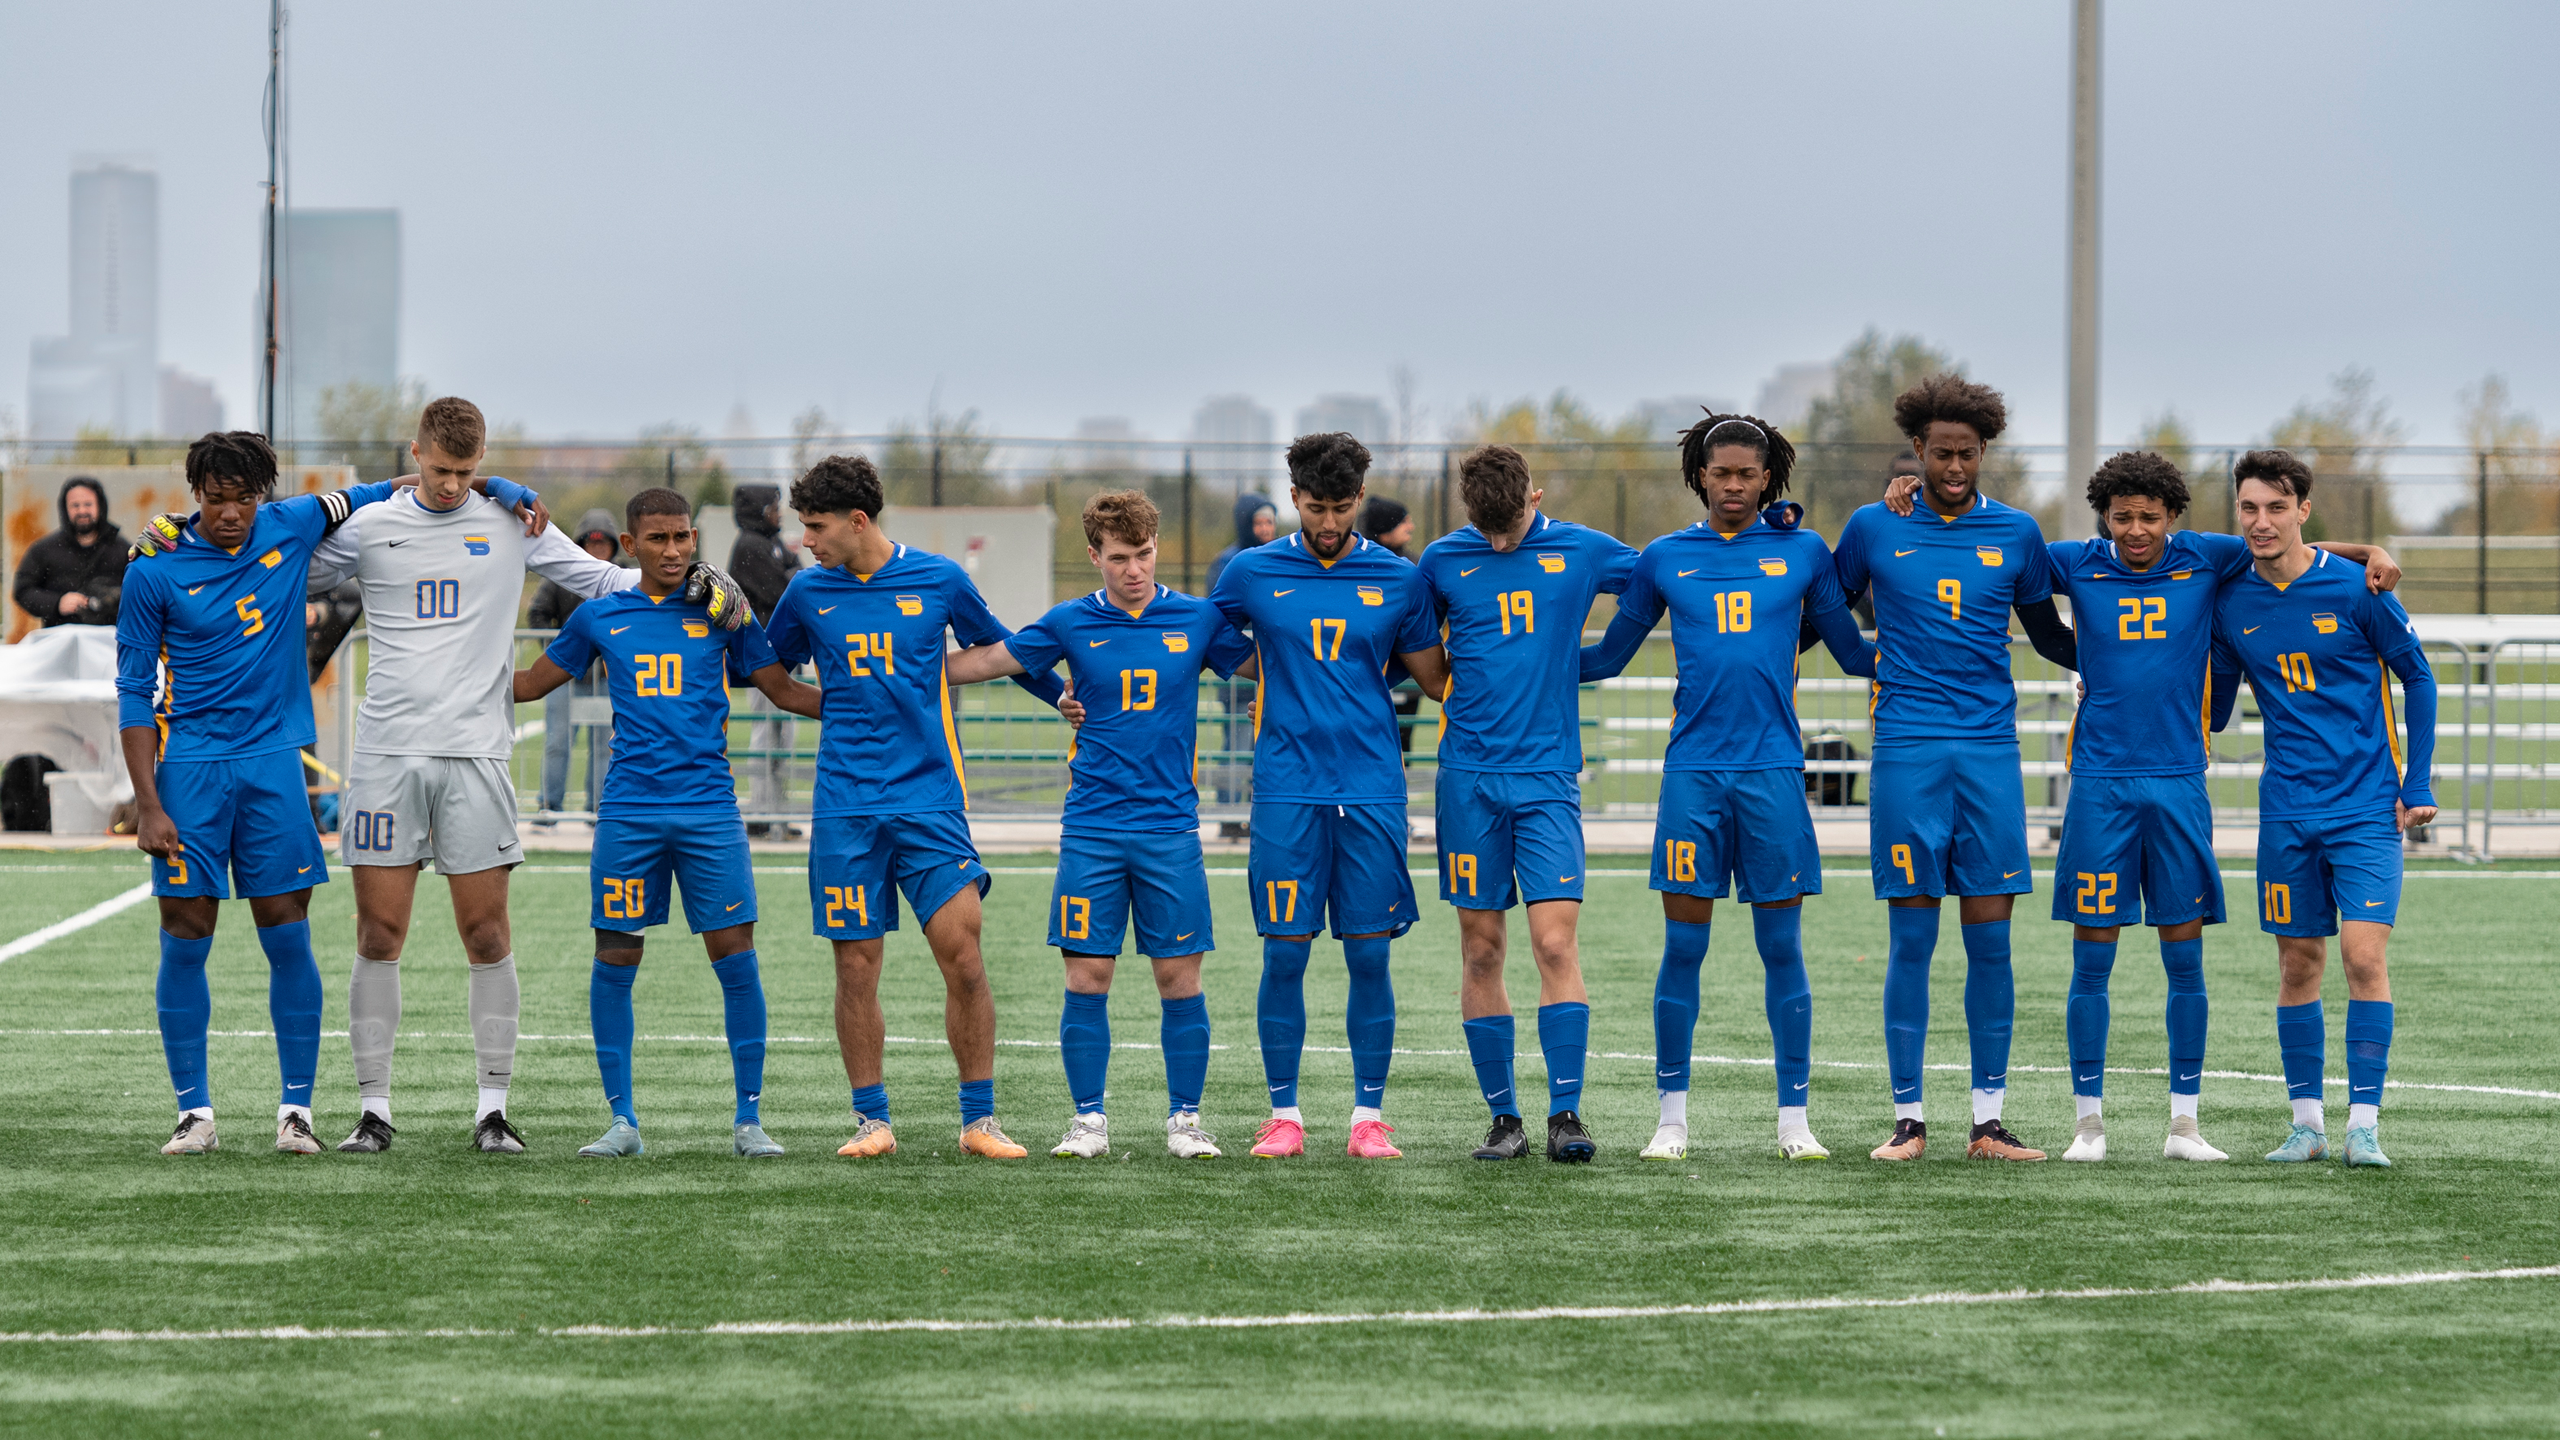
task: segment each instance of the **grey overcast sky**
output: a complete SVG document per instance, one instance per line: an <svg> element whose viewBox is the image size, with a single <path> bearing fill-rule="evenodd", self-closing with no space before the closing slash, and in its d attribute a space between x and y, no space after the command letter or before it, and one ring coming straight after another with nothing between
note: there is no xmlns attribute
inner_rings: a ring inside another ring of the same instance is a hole
<svg viewBox="0 0 2560 1440"><path fill-rule="evenodd" d="M1124 415L1153 437L1180 437L1203 396L1248 392L1281 417L1326 390L1388 394L1392 367L1411 365L1435 429L1467 404L1568 390L1611 415L1646 397L1699 393L1747 400L1776 364L1829 357L1865 326L1923 334L2009 394L2020 440L2062 437L2068 3L1986 4L718 5L445 3L398 7L304 0L288 25L292 199L303 206L397 206L405 228L402 369L544 436L609 435L672 419L717 433L740 402L768 434L813 402L856 429L922 414L931 394L1009 434L1065 434L1081 416ZM2249 439L2344 366L2365 365L2420 441L2458 441L2458 391L2494 370L2547 419L2560 419L2560 276L2554 266L2560 5L2117 1L2106 22L2103 431L2112 440L2173 407L2210 440ZM66 325L67 173L86 154L147 156L162 178L162 359L214 377L236 424L251 410L265 5L241 0L0 0L0 402L24 414L29 340Z"/></svg>

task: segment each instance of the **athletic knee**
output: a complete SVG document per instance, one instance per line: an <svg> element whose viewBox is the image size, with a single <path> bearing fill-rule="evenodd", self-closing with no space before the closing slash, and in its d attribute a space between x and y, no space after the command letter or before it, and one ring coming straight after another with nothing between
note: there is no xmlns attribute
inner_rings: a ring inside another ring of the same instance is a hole
<svg viewBox="0 0 2560 1440"><path fill-rule="evenodd" d="M511 937L507 926L502 922L480 922L465 928L462 935L464 947L471 963L477 965L495 964L511 955Z"/></svg>

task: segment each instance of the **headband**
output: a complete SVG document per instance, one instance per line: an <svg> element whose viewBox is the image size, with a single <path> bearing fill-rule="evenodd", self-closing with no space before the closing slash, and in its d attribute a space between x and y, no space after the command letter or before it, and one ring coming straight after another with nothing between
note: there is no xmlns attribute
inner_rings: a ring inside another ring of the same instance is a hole
<svg viewBox="0 0 2560 1440"><path fill-rule="evenodd" d="M1752 429L1766 443L1769 437L1765 431L1749 420L1737 416L1715 421L1709 425L1701 439L1709 438L1718 430L1728 425L1739 424Z"/></svg>

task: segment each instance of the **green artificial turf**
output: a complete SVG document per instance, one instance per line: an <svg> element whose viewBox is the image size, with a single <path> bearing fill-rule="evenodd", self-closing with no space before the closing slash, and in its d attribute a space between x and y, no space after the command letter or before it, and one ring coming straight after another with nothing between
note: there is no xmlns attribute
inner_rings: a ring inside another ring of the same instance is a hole
<svg viewBox="0 0 2560 1440"><path fill-rule="evenodd" d="M1436 901L1396 951L1401 1047L1387 1103L1406 1161L1349 1162L1339 950L1322 941L1310 974L1309 1159L1242 1159L1265 1103L1251 1020L1258 958L1239 874L1213 877L1221 939L1206 984L1217 1032L1205 1112L1232 1158L1186 1165L1163 1154L1161 1057L1132 1047L1114 1058L1115 1157L1085 1164L1045 1158L1069 1108L1053 1042L1061 976L1043 941L1046 875L999 873L985 942L999 1013L998 1114L1035 1158L1007 1165L961 1158L938 978L912 927L892 939L885 989L899 1155L861 1164L832 1156L850 1128L824 946L807 934L804 877L765 874L762 962L774 1033L763 1115L789 1157L751 1164L728 1156L730 1081L717 983L681 928L655 932L637 991L636 1091L650 1155L613 1163L573 1157L606 1123L587 1031L582 857L541 855L514 882L525 1030L512 1109L533 1150L510 1160L468 1149L473 1069L460 954L437 881L423 883L407 964L393 1151L291 1158L269 1150L275 1054L263 1033L217 1034L210 1053L225 1150L198 1161L156 1155L173 1117L153 1016L154 913L147 903L0 964L0 1332L372 1328L388 1338L0 1342L0 1433L197 1436L1616 1432L1885 1435L2550 1433L2560 1420L2560 1278L2279 1293L2192 1293L1761 1313L1206 1327L1153 1323L1175 1318L1675 1305L2335 1278L2560 1264L2550 1095L2395 1089L2384 1114L2389 1174L2260 1163L2287 1119L2280 1084L2209 1079L2202 1122L2231 1164L2164 1164L2165 1076L2109 1077L2114 1158L2103 1166L1966 1164L1964 1071L1931 1072L1935 1149L1917 1166L1865 1160L1890 1127L1879 1030L1885 918L1860 878L1836 876L1805 912L1818 1061L1811 1099L1830 1164L1778 1161L1766 1063L1700 1064L1687 1164L1636 1163L1653 1124L1650 1001L1661 919L1639 873L1595 876L1581 934L1594 1011L1585 1111L1603 1150L1592 1167L1469 1162L1485 1121L1457 1028L1454 924ZM2397 1081L2560 1093L2549 879L2413 878L2394 951ZM2070 949L2044 881L2020 906L2011 1128L2058 1153L2072 1125L2061 1028ZM2243 879L2206 946L2215 1070L2274 1073L2273 966ZM0 942L66 917L144 878L130 854L0 857ZM1747 920L1726 908L1707 968L1697 1053L1751 1062L1770 1052ZM2165 1064L2156 944L2129 933L2115 982L2115 1066ZM231 905L212 958L216 1032L265 1032L264 964L243 906ZM720 1323L1037 1319L1133 1326L751 1335L699 1333ZM332 1031L342 1031L352 898L342 877L313 906ZM1940 941L1931 1061L1964 1062L1961 946L1950 914ZM345 1039L323 1040L318 1127L334 1143L356 1114ZM1115 1039L1151 1046L1158 1010L1134 960L1114 992ZM1525 953L1515 971L1525 1092L1542 1086ZM2343 981L2332 979L2330 1074L2343 1074ZM560 1334L598 1325L685 1333Z"/></svg>

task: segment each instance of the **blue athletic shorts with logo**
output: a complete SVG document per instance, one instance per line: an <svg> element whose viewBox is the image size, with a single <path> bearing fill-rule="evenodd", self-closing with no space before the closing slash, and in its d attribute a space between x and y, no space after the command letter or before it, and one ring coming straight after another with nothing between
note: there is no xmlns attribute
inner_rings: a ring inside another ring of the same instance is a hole
<svg viewBox="0 0 2560 1440"><path fill-rule="evenodd" d="M2223 886L2212 848L2211 804L2204 775L2079 777L2072 783L2056 864L2052 919L2093 928L2134 925L2173 926L2197 920L2216 925L2223 922Z"/></svg>
<svg viewBox="0 0 2560 1440"><path fill-rule="evenodd" d="M734 805L717 809L629 810L602 815L595 829L591 861L591 928L632 933L668 922L670 879L682 891L688 927L695 935L757 920L757 900L745 827Z"/></svg>
<svg viewBox="0 0 2560 1440"><path fill-rule="evenodd" d="M1252 806L1248 874L1257 933L1265 936L1304 937L1319 933L1329 912L1334 935L1402 934L1417 918L1417 903L1407 866L1405 805L1397 804L1326 805L1256 800Z"/></svg>
<svg viewBox="0 0 2560 1440"><path fill-rule="evenodd" d="M1870 824L1871 873L1877 898L1968 896L2029 893L2032 888L2025 824L2023 780L2015 738L1879 739L1872 754Z"/></svg>
<svg viewBox="0 0 2560 1440"><path fill-rule="evenodd" d="M300 750L286 749L243 758L159 763L155 772L161 803L177 830L180 853L152 861L153 894L164 897L250 898L286 894L328 882L326 861L311 811Z"/></svg>
<svg viewBox="0 0 2560 1440"><path fill-rule="evenodd" d="M1733 895L1744 903L1769 903L1821 892L1820 855L1805 794L1803 772L1795 768L1740 771L1673 771L1663 775L1651 864L1651 889L1715 900Z"/></svg>
<svg viewBox="0 0 2560 1440"><path fill-rule="evenodd" d="M2257 856L2260 930L2281 936L2322 937L2337 934L2339 918L2394 925L2403 872L2403 847L2394 814L2387 810L2368 815L2304 820L2261 820Z"/></svg>
<svg viewBox="0 0 2560 1440"><path fill-rule="evenodd" d="M1138 952L1151 958L1199 954L1214 949L1211 903L1198 832L1143 832L1104 836L1064 834L1050 908L1048 944L1076 954L1116 956L1133 914Z"/></svg>
<svg viewBox="0 0 2560 1440"><path fill-rule="evenodd" d="M1435 782L1434 807L1440 898L1458 908L1504 911L1516 904L1583 899L1585 870L1579 775L1565 772L1502 773L1442 767Z"/></svg>
<svg viewBox="0 0 2560 1440"><path fill-rule="evenodd" d="M943 811L909 815L814 817L809 863L813 934L832 940L872 940L899 928L898 890L916 914L928 921L965 886L974 885L983 897L992 882L976 852L963 811Z"/></svg>

